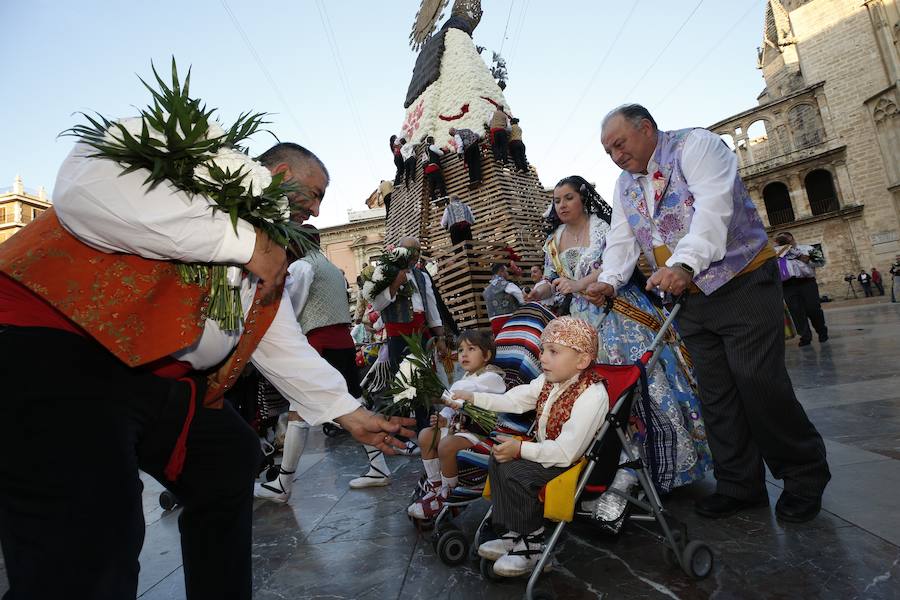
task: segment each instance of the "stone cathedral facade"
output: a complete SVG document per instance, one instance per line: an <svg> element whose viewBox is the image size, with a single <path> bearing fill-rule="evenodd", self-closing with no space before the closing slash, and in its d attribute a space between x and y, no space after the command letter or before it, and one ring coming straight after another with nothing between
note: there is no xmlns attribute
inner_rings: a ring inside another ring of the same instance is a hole
<svg viewBox="0 0 900 600"><path fill-rule="evenodd" d="M759 105L722 120L708 128L722 136L738 155L740 172L773 238L778 231L791 231L799 243L820 244L828 262L818 275L821 292L842 300L848 291L843 277L876 267L884 274L900 251L900 21L898 0L770 0L766 3L762 45L758 50L758 66L767 85L757 99Z"/></svg>

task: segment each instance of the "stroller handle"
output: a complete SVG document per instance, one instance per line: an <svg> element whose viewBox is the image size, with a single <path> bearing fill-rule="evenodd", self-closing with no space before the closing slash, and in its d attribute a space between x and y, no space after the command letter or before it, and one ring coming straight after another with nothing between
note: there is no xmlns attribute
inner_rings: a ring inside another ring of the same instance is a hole
<svg viewBox="0 0 900 600"><path fill-rule="evenodd" d="M672 325L686 298L686 294L682 294L675 299L675 303L667 318L664 321L647 351L652 354L647 362L647 372L652 371L658 361L661 351L664 337Z"/></svg>

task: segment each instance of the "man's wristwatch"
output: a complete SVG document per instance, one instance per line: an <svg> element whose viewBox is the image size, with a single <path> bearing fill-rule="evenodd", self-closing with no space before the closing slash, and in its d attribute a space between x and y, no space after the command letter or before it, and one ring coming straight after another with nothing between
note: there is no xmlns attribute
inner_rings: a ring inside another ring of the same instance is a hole
<svg viewBox="0 0 900 600"><path fill-rule="evenodd" d="M692 278L695 274L693 268L686 264L681 262L673 264L673 267L679 268L684 271Z"/></svg>

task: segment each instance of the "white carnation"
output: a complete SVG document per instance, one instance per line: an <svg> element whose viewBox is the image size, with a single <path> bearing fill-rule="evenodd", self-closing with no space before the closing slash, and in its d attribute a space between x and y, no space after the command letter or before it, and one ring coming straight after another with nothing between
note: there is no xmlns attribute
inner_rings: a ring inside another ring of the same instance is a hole
<svg viewBox="0 0 900 600"><path fill-rule="evenodd" d="M269 170L242 152L233 148L221 148L210 160L196 167L193 174L197 179L216 185L209 169L214 165L224 171L235 175L239 170L244 177L243 182L245 186L249 185L250 194L254 196L260 196L263 190L271 184L272 178Z"/></svg>
<svg viewBox="0 0 900 600"><path fill-rule="evenodd" d="M211 139L223 137L226 135L226 131L223 128L219 123L215 121L208 122L208 129L206 135L206 139Z"/></svg>
<svg viewBox="0 0 900 600"><path fill-rule="evenodd" d="M399 402L405 400L413 400L417 394L417 390L413 387L406 387L403 391L393 396L395 402Z"/></svg>
<svg viewBox="0 0 900 600"><path fill-rule="evenodd" d="M132 117L120 119L109 127L104 136L104 141L108 143L121 143L125 137L118 125L121 125L135 140L140 140L144 121L142 117ZM148 125L148 134L151 139L155 139L166 143L166 138L165 134Z"/></svg>
<svg viewBox="0 0 900 600"><path fill-rule="evenodd" d="M289 220L291 215L290 208L290 204L287 196L283 196L278 200L277 204L281 213L283 220Z"/></svg>
<svg viewBox="0 0 900 600"><path fill-rule="evenodd" d="M372 281L377 282L382 282L385 278L385 270L383 265L378 265L374 270L372 276Z"/></svg>
<svg viewBox="0 0 900 600"><path fill-rule="evenodd" d="M417 370L413 363L407 358L401 362L398 371L398 376L402 376L405 381L411 381L413 377Z"/></svg>
<svg viewBox="0 0 900 600"><path fill-rule="evenodd" d="M363 285L362 292L363 296L371 301L373 299L374 283L370 281L366 281Z"/></svg>

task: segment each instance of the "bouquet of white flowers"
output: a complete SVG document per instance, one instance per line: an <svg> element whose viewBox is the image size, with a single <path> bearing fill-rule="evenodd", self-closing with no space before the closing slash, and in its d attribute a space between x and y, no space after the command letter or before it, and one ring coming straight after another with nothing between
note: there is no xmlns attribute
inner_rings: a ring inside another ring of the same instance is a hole
<svg viewBox="0 0 900 600"><path fill-rule="evenodd" d="M401 363L389 391L393 398L393 402L386 407L384 411L387 416L400 415L407 415L416 409L420 407L430 410L433 403L438 401L446 389L436 374L436 368L433 358L425 349L421 333L410 336L402 336L407 343L409 350L408 354Z"/></svg>
<svg viewBox="0 0 900 600"><path fill-rule="evenodd" d="M390 248L382 255L375 258L375 264L366 266L361 273L364 282L361 292L363 296L367 301L371 302L383 291L389 287L400 271L411 268L412 250L402 247ZM412 294L412 285L406 281L397 292L399 296L409 298Z"/></svg>
<svg viewBox="0 0 900 600"><path fill-rule="evenodd" d="M100 115L95 118L83 113L89 124L78 124L62 133L76 137L97 151L91 156L113 160L124 166L123 175L143 168L150 172L145 182L151 189L164 180L190 195L201 195L212 200L211 209L228 213L236 231L239 218L247 221L267 234L275 243L285 246L293 243L306 250L316 246L312 238L290 219L289 194L296 190L279 174L273 177L265 166L249 157L241 143L265 125L265 113L244 113L227 129L211 118L217 109L209 109L198 99L189 97L190 70L181 84L174 57L172 61L171 85L167 85L152 66L158 90L140 80L151 93L153 102L136 117L112 121ZM181 264L178 269L184 282L210 286L209 315L226 331L240 328L243 314L239 292L242 276L241 267L235 265Z"/></svg>

